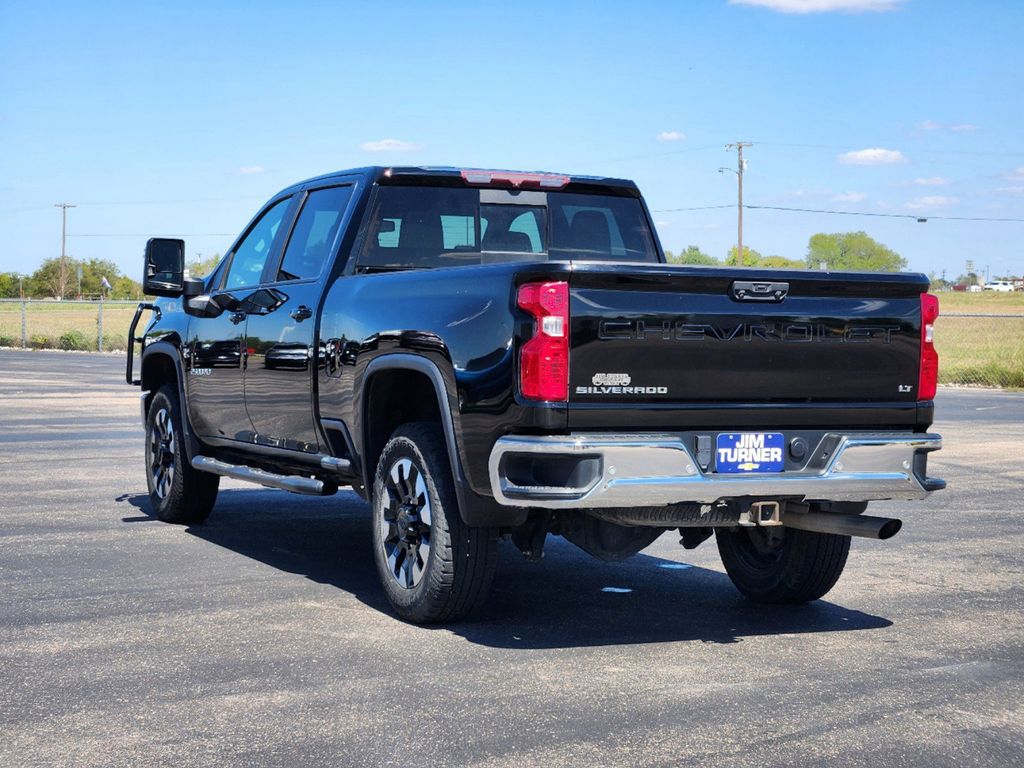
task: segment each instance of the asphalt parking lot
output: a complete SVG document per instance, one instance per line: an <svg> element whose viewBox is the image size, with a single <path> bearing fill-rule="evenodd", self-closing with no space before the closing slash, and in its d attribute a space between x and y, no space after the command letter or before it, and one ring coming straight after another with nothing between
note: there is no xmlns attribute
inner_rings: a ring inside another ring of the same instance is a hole
<svg viewBox="0 0 1024 768"><path fill-rule="evenodd" d="M948 479L951 488L920 504L879 503L871 511L903 518L904 530L890 542L855 540L845 575L826 600L802 607L760 607L744 602L723 573L713 542L689 553L667 533L641 556L620 565L600 564L559 539L552 542L542 563L528 563L506 544L489 608L474 621L447 628L417 628L392 618L376 583L365 504L350 492L317 500L226 481L209 523L191 529L162 524L148 515L136 390L124 384L122 357L0 350L0 766L533 766L1007 766L1024 764L1024 543L1018 506L1024 481L1024 394L944 389L938 399L938 423L947 445L931 462L931 473Z"/></svg>

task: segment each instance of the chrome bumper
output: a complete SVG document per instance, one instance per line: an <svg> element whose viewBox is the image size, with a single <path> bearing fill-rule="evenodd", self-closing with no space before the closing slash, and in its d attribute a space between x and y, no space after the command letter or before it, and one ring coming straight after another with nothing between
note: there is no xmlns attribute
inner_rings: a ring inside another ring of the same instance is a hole
<svg viewBox="0 0 1024 768"><path fill-rule="evenodd" d="M615 435L581 434L566 436L511 436L498 439L489 457L489 480L495 499L503 505L557 509L661 506L687 502L712 503L720 499L743 496L768 497L790 496L829 501L918 500L945 486L942 480L921 478L914 472L917 455L941 449L941 436L934 434L852 433L827 436L839 439L825 466L781 473L721 474L703 472L680 436L660 434ZM559 484L535 484L513 479L515 462L541 465L545 462L561 462L565 479Z"/></svg>

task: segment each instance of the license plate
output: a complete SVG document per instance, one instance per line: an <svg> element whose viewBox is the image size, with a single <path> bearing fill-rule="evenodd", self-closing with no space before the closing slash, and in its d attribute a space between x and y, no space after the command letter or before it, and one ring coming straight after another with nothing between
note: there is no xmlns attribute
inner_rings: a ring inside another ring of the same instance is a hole
<svg viewBox="0 0 1024 768"><path fill-rule="evenodd" d="M720 433L717 437L715 461L717 473L781 472L784 468L784 435L780 433Z"/></svg>

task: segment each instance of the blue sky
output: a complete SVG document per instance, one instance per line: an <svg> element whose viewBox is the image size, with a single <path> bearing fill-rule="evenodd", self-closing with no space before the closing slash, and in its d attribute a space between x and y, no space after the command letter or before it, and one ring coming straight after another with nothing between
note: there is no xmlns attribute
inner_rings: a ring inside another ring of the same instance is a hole
<svg viewBox="0 0 1024 768"><path fill-rule="evenodd" d="M678 250L692 243L719 257L735 242L735 209L668 212L672 209L735 203L735 176L717 171L736 162L723 146L738 139L756 142L747 152L746 201L751 204L899 214L1024 218L1024 145L1021 141L1024 2L915 0L772 0L667 2L229 3L7 3L0 24L0 270L30 271L60 249L60 213L52 203L70 201L68 250L74 257L108 257L137 277L145 238L150 234L185 235L189 254L222 252L267 196L298 179L346 167L374 164L428 164L564 171L634 178L644 190L666 249ZM803 258L810 234L863 229L908 258L912 269L960 274L968 257L996 274L1024 272L1024 223L897 219L747 210L744 242L764 253Z"/></svg>

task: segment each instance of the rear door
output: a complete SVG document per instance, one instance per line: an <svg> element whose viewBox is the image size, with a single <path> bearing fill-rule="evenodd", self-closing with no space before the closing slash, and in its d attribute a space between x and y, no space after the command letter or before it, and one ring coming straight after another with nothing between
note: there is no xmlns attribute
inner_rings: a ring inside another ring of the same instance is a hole
<svg viewBox="0 0 1024 768"><path fill-rule="evenodd" d="M922 275L840 275L792 271L787 272L588 264L577 263L571 276L570 426L586 421L580 415L588 410L646 404L670 410L674 405L740 409L752 406L801 406L842 403L853 407L883 403L915 403L918 378L920 339L920 294L928 286Z"/></svg>
<svg viewBox="0 0 1024 768"><path fill-rule="evenodd" d="M318 309L324 281L344 230L346 213L352 197L353 185L344 184L308 190L279 261L271 266L264 288L276 297L266 311L249 313L246 337L248 361L245 378L245 404L258 443L307 452L317 452L319 447L314 404L314 385L319 355L317 341Z"/></svg>
<svg viewBox="0 0 1024 768"><path fill-rule="evenodd" d="M191 318L189 328L188 408L191 422L200 436L246 441L251 438L252 426L245 408L243 379L246 360L244 344L247 316L244 311L226 310L215 318ZM217 285L209 288L215 298L229 296L240 301L258 289L261 276L286 221L291 202L290 196L272 202L255 221L227 258L227 267Z"/></svg>

